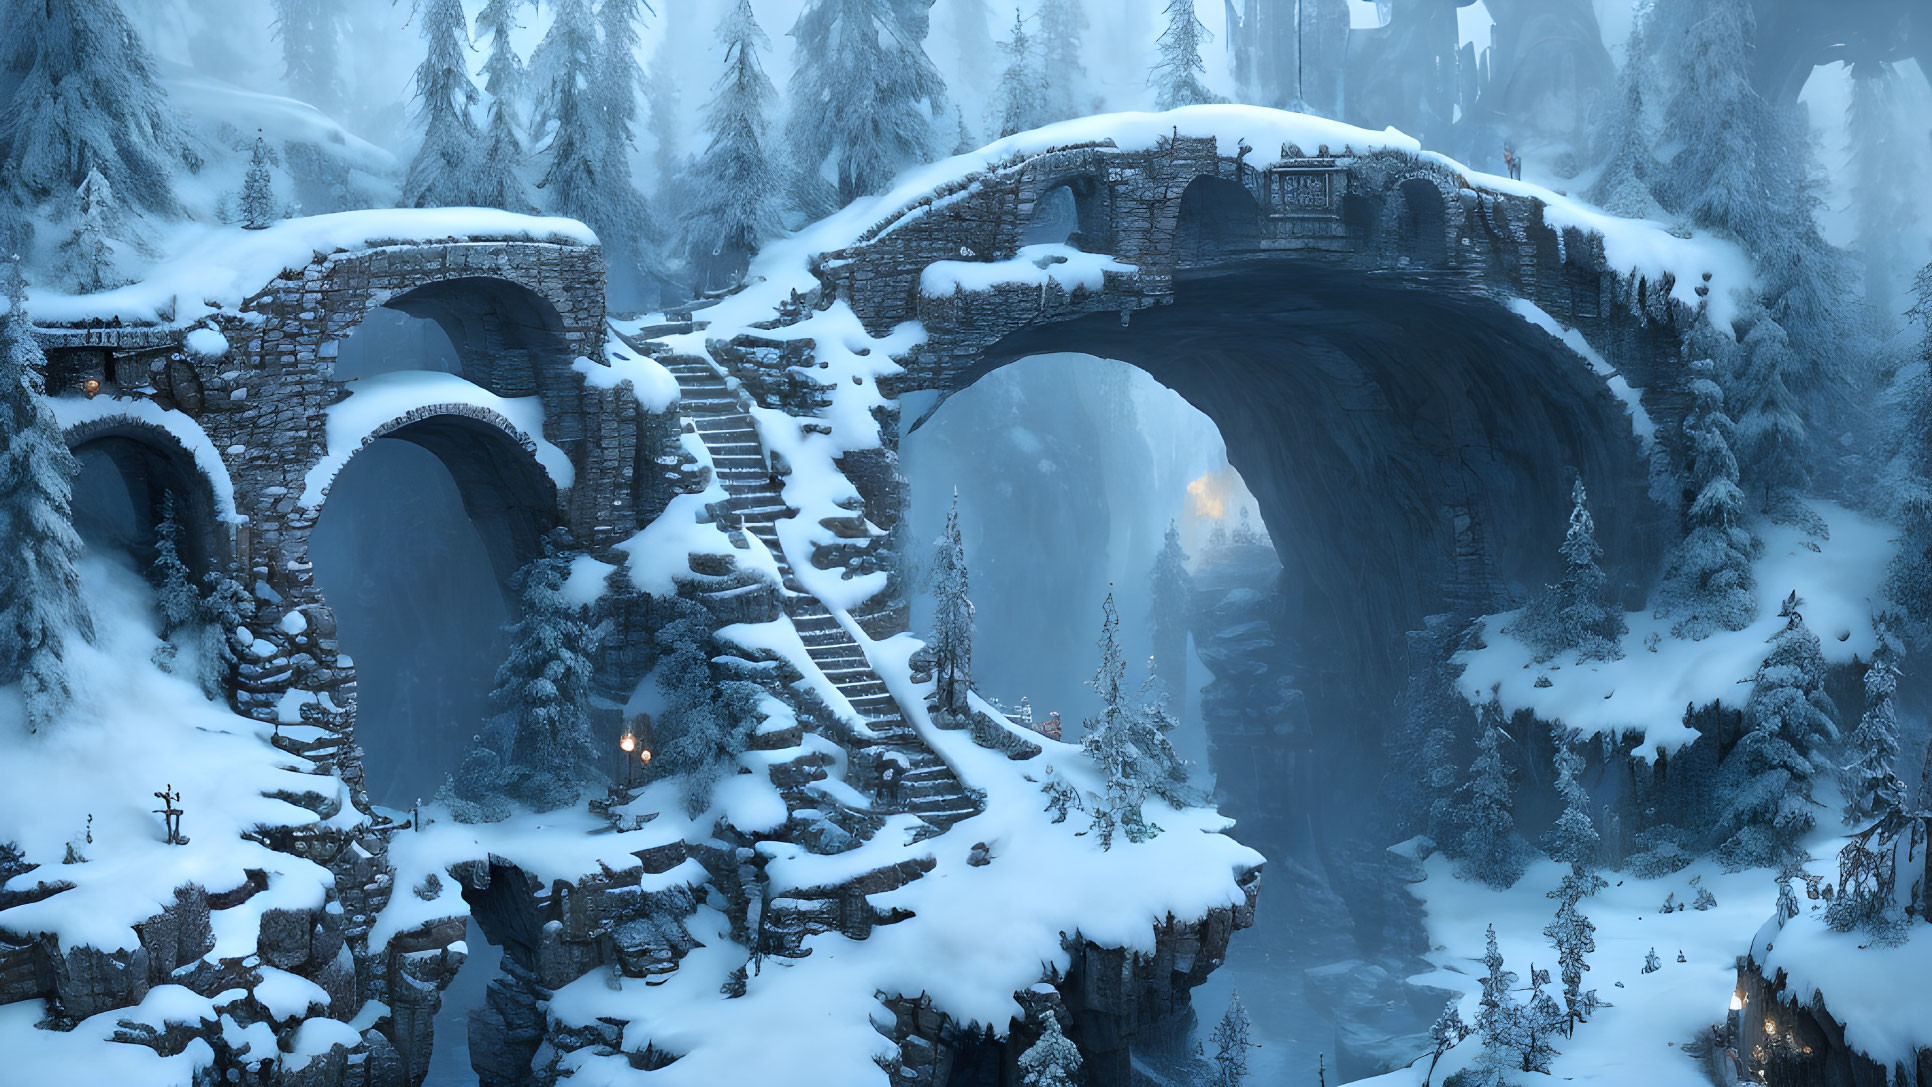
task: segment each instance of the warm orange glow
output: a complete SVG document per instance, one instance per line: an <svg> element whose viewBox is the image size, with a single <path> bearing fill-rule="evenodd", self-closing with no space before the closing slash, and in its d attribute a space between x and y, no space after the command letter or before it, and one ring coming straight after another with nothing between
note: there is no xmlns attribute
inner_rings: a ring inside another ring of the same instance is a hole
<svg viewBox="0 0 1932 1087"><path fill-rule="evenodd" d="M1228 512L1229 501L1234 489L1235 477L1231 469L1206 473L1186 485L1188 500L1188 516L1199 519L1218 520L1225 518Z"/></svg>
<svg viewBox="0 0 1932 1087"><path fill-rule="evenodd" d="M626 733L620 738L619 745L621 750L628 753L636 749L636 741L634 736L630 733Z"/></svg>
<svg viewBox="0 0 1932 1087"><path fill-rule="evenodd" d="M640 752L640 763L648 765L653 755L649 749L645 749Z"/></svg>
<svg viewBox="0 0 1932 1087"><path fill-rule="evenodd" d="M98 379L88 378L83 382L83 390L86 396L91 399L97 395L101 388L101 383Z"/></svg>

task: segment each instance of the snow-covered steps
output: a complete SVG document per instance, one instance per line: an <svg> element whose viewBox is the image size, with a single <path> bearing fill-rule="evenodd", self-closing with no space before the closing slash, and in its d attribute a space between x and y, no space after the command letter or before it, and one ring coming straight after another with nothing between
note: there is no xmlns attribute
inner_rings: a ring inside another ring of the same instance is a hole
<svg viewBox="0 0 1932 1087"><path fill-rule="evenodd" d="M772 556L782 580L784 608L811 662L850 708L853 718L838 739L862 780L873 786L872 810L883 814L913 814L936 833L981 811L979 798L964 787L949 766L923 743L856 640L843 627L837 617L799 584L775 526L800 512L784 500L782 479L773 472L770 457L737 383L704 359L673 355L663 363L680 385L679 408L709 453L715 477L727 497L710 505L709 514L723 526L756 539ZM825 770L808 758L784 766L788 803L802 800L810 783L825 778Z"/></svg>

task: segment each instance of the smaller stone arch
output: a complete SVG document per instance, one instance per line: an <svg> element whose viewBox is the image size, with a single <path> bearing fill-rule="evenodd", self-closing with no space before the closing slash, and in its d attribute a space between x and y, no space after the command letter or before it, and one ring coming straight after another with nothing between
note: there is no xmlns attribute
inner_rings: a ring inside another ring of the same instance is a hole
<svg viewBox="0 0 1932 1087"><path fill-rule="evenodd" d="M1103 179L1091 173L1075 173L1054 178L1041 187L1021 231L1020 245L1064 243L1089 252L1108 252L1112 243L1111 221L1106 208L1106 186Z"/></svg>
<svg viewBox="0 0 1932 1087"><path fill-rule="evenodd" d="M1203 174L1193 178L1182 191L1175 219L1176 265L1182 267L1224 260L1242 251L1257 248L1263 237L1263 215L1261 207L1248 187L1232 179Z"/></svg>
<svg viewBox="0 0 1932 1087"><path fill-rule="evenodd" d="M345 466L363 449L384 438L407 441L435 455L454 479L467 514L478 526L495 575L506 590L520 566L541 553L543 534L565 522L565 495L537 458L538 442L496 411L468 404L435 404L422 406L371 430L343 462ZM322 489L326 508L327 484Z"/></svg>
<svg viewBox="0 0 1932 1087"><path fill-rule="evenodd" d="M573 354L568 346L564 321L555 303L538 291L507 279L484 274L434 279L380 302L381 307L437 323L459 355L462 376L497 395L508 397L539 395L547 384L545 370L566 369ZM337 333L338 339L346 338L355 326L350 324Z"/></svg>
<svg viewBox="0 0 1932 1087"><path fill-rule="evenodd" d="M151 550L168 499L173 498L176 519L182 530L178 543L183 561L197 577L225 568L233 559L233 542L226 521L232 518L232 498L225 502L220 497L229 493L225 478L218 484L203 463L176 435L162 425L128 415L113 415L76 422L64 428L64 440L77 459L97 455L115 467L135 514L133 545L143 554Z"/></svg>
<svg viewBox="0 0 1932 1087"><path fill-rule="evenodd" d="M1399 257L1405 258L1413 265L1428 268L1444 267L1450 262L1452 229L1449 203L1432 177L1412 176L1401 180L1394 186L1395 199L1389 202L1394 221L1391 233Z"/></svg>

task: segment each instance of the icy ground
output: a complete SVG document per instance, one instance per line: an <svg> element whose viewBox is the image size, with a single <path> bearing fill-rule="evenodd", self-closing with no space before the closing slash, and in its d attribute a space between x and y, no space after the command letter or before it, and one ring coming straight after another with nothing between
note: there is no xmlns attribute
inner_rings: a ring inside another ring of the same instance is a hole
<svg viewBox="0 0 1932 1087"><path fill-rule="evenodd" d="M0 688L0 749L5 749L9 787L0 791L0 839L14 839L40 868L17 877L7 886L18 892L43 881L68 880L74 888L0 913L0 925L15 933L53 933L67 949L86 944L106 950L139 946L133 928L173 901L175 888L194 882L216 894L242 887L250 869L265 873L268 887L242 904L210 914L216 944L209 957L242 959L253 954L263 912L273 908L309 909L321 906L331 877L324 868L243 838L259 827L315 824L314 812L267 794L320 792L342 803L336 823L361 824L338 779L312 775L305 760L269 745L271 726L238 716L203 695L195 681L161 671L150 660L159 644L151 590L122 557L89 554L80 563L97 629L95 644L69 641L77 700L58 728L27 734L16 686ZM124 1019L154 1025L215 1019L240 990L208 999L177 985L161 985L137 1007L111 1010L84 1021L70 1034L33 1029L46 1010L43 1001L24 1001L0 1009L0 1085L72 1083L71 1069L88 1066L93 1082L140 1087L186 1084L211 1055L200 1041L170 1059L137 1045L103 1045ZM322 991L295 976L263 966L255 990L266 1005L300 1012ZM166 845L155 792L170 785L182 795L184 846ZM326 1019L302 1036L326 1051ZM250 1029L257 1049L276 1047L265 1026ZM60 863L70 843L86 863ZM192 676L194 658L184 650L182 671ZM345 1020L357 1009L330 1009Z"/></svg>

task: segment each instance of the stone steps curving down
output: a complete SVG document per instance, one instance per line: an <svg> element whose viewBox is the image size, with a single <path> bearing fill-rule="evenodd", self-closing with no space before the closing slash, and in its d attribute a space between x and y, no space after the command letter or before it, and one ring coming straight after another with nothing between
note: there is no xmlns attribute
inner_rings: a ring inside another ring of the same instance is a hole
<svg viewBox="0 0 1932 1087"><path fill-rule="evenodd" d="M659 358L677 381L682 395L678 406L712 457L714 474L728 497L710 508L720 525L758 539L772 555L783 581L783 606L815 666L851 704L861 722L841 744L849 749L854 767L877 784L873 789L875 812L915 814L937 833L981 811L980 798L966 789L948 765L927 746L909 723L860 645L816 596L804 590L778 536L777 521L798 515L783 499L783 479L773 473L742 393L708 360L687 356ZM645 352L644 344L626 339L634 349Z"/></svg>

